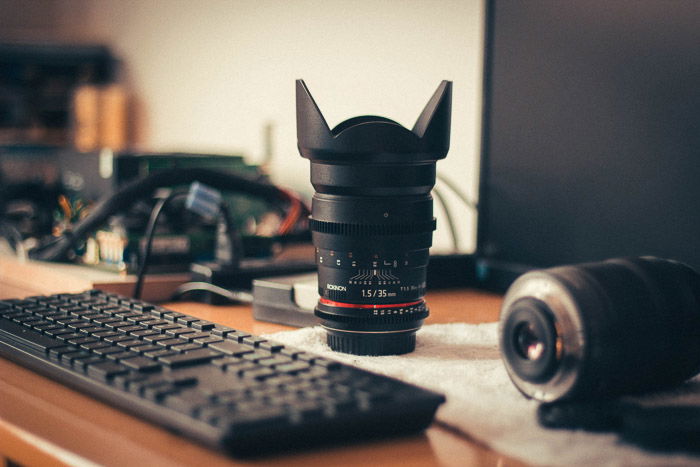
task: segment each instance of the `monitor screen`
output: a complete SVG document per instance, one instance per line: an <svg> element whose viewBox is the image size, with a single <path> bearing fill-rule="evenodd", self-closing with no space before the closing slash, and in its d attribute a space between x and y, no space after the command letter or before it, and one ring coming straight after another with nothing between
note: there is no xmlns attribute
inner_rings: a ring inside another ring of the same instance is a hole
<svg viewBox="0 0 700 467"><path fill-rule="evenodd" d="M624 256L651 255L680 260L700 269L700 3L694 0L669 2L658 0L590 0L583 2L487 0L485 55L483 145L478 250L481 268L502 267L518 270Z"/></svg>

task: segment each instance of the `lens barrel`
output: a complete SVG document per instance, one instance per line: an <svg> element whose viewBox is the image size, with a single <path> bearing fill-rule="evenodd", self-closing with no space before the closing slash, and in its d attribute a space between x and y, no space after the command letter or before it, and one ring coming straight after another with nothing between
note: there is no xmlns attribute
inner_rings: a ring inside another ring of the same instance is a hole
<svg viewBox="0 0 700 467"><path fill-rule="evenodd" d="M332 349L347 353L366 355L403 354L415 349L415 334L429 313L424 300L428 259L435 222L430 192L435 182L437 160L445 157L449 147L451 83L443 81L411 131L384 117L364 116L348 119L330 130L302 80L297 82L297 128L300 154L311 161L311 182L315 189L310 226L316 253L320 299L315 311L328 333L328 343Z"/></svg>
<svg viewBox="0 0 700 467"><path fill-rule="evenodd" d="M640 392L678 384L700 372L700 275L688 266L678 262L649 257L613 260L547 269L526 273L515 281L506 294L501 311L499 334L502 357L511 380L524 395L546 402L568 399L586 399Z"/></svg>

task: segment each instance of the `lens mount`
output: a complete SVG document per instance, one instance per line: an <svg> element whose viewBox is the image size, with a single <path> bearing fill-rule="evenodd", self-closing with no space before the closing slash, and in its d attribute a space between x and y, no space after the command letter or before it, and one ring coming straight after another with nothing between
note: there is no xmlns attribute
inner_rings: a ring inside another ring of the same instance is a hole
<svg viewBox="0 0 700 467"><path fill-rule="evenodd" d="M506 337L503 341L502 351L514 370L522 378L527 381L537 383L547 381L556 370L559 363L561 345L553 321L552 313L544 302L528 297L520 299L513 304L513 310L505 320L503 332Z"/></svg>
<svg viewBox="0 0 700 467"><path fill-rule="evenodd" d="M518 278L509 289L502 304L499 328L499 337L502 357L509 376L517 388L526 396L546 402L564 398L573 393L580 378L585 357L585 334L579 310L581 306L600 306L592 296L572 295L569 284L563 283L554 276L542 271L533 271Z"/></svg>
<svg viewBox="0 0 700 467"><path fill-rule="evenodd" d="M415 333L430 313L423 299L410 302L391 304L353 304L333 301L321 298L314 314L322 319L321 325L328 331L328 345L335 351L360 355L387 355L408 353L415 349Z"/></svg>

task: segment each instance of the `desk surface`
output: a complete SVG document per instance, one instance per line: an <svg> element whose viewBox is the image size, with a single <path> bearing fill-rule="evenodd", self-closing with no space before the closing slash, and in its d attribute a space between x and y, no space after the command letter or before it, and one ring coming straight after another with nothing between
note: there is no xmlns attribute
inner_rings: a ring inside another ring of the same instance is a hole
<svg viewBox="0 0 700 467"><path fill-rule="evenodd" d="M231 459L97 401L5 360L0 358L0 459L4 457L25 465L97 463L111 465L242 465L246 464L275 465L366 465L368 458L376 465L521 465L517 461L507 458L437 424L433 424L424 434L373 442L321 449L261 459L253 462ZM468 322L496 321L500 302L499 296L470 290L454 290L429 293L427 299L432 311L428 323ZM249 306L215 306L186 302L166 304L169 308L256 334L292 329L286 326L253 320Z"/></svg>

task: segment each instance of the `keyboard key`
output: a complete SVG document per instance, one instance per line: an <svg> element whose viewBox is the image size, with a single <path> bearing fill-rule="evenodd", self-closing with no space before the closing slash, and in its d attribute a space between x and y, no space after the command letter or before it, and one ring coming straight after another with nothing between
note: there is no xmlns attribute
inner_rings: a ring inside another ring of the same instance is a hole
<svg viewBox="0 0 700 467"><path fill-rule="evenodd" d="M159 371L163 368L161 365L149 358L143 357L134 357L132 358L124 359L120 361L121 364L131 369L142 372L152 372Z"/></svg>
<svg viewBox="0 0 700 467"><path fill-rule="evenodd" d="M180 324L183 324L189 327L190 325L191 327L192 323L200 321L199 319L194 317L188 316L183 316L178 318L177 318L176 322Z"/></svg>
<svg viewBox="0 0 700 467"><path fill-rule="evenodd" d="M243 375L243 373L250 370L258 369L261 367L253 362L244 360L240 360L235 363L230 363L225 366L225 372L235 374L239 376Z"/></svg>
<svg viewBox="0 0 700 467"><path fill-rule="evenodd" d="M213 359L221 356L221 353L206 348L174 355L160 357L158 360L167 365L173 367L178 367L198 364L207 363Z"/></svg>
<svg viewBox="0 0 700 467"><path fill-rule="evenodd" d="M106 342L111 343L116 345L118 343L124 341L134 340L135 339L131 336L126 335L119 333L118 333L114 336L105 337L104 340Z"/></svg>
<svg viewBox="0 0 700 467"><path fill-rule="evenodd" d="M214 343L209 344L208 347L209 348L222 352L228 355L240 356L245 354L254 352L254 349L242 344L229 340L225 340L225 341Z"/></svg>
<svg viewBox="0 0 700 467"><path fill-rule="evenodd" d="M114 362L106 361L88 365L87 372L89 376L105 381L107 381L114 376L127 373L129 368Z"/></svg>
<svg viewBox="0 0 700 467"><path fill-rule="evenodd" d="M149 314L140 314L137 316L127 318L127 321L134 323L139 324L144 321L149 321L153 319L153 316Z"/></svg>
<svg viewBox="0 0 700 467"><path fill-rule="evenodd" d="M163 318L169 321L175 321L179 318L183 317L187 317L188 316L182 313L173 311L169 311L169 312L163 315Z"/></svg>
<svg viewBox="0 0 700 467"><path fill-rule="evenodd" d="M93 322L106 325L108 323L121 322L121 319L116 317L110 316L105 316L105 317L93 319Z"/></svg>
<svg viewBox="0 0 700 467"><path fill-rule="evenodd" d="M190 344L184 344L172 346L171 349L180 352L190 351L192 350L201 349L202 347L201 345L192 343L188 343Z"/></svg>
<svg viewBox="0 0 700 467"><path fill-rule="evenodd" d="M102 323L105 327L113 329L117 329L123 327L131 326L132 324L125 321L119 320L118 321L114 321L105 323Z"/></svg>
<svg viewBox="0 0 700 467"><path fill-rule="evenodd" d="M256 351L252 353L248 353L242 356L242 358L249 361L258 362L264 359L268 359L272 358L272 354L269 351L257 350Z"/></svg>
<svg viewBox="0 0 700 467"><path fill-rule="evenodd" d="M144 343L142 342L143 345L131 347L129 350L132 351L137 352L142 354L146 352L154 351L162 349L163 348L155 345Z"/></svg>
<svg viewBox="0 0 700 467"><path fill-rule="evenodd" d="M260 343L259 346L262 349L268 350L272 352L280 352L284 347L284 345L271 341L265 341Z"/></svg>
<svg viewBox="0 0 700 467"><path fill-rule="evenodd" d="M116 343L117 346L128 349L128 348L137 346L144 345L144 342L137 339L133 339L120 341Z"/></svg>
<svg viewBox="0 0 700 467"><path fill-rule="evenodd" d="M94 355L85 358L75 359L73 362L73 367L77 370L85 372L87 368L91 364L100 363L98 362L105 361L100 357Z"/></svg>
<svg viewBox="0 0 700 467"><path fill-rule="evenodd" d="M196 332L185 334L187 335L181 335L180 337L187 339L190 341L194 341L195 339L212 337L210 333L206 332L200 332L194 331Z"/></svg>
<svg viewBox="0 0 700 467"><path fill-rule="evenodd" d="M81 348L88 351L94 352L100 349L108 348L112 348L112 345L108 343L99 341L95 341L97 342L91 342L80 345Z"/></svg>
<svg viewBox="0 0 700 467"><path fill-rule="evenodd" d="M257 367L249 370L242 371L242 376L260 380L277 375L277 372L270 368L261 368Z"/></svg>
<svg viewBox="0 0 700 467"><path fill-rule="evenodd" d="M187 334L193 334L197 332L191 328L181 327L177 329L171 329L165 330L166 334L174 337L178 337L184 334L183 338L188 338Z"/></svg>
<svg viewBox="0 0 700 467"><path fill-rule="evenodd" d="M162 332L173 329L180 329L183 327L182 326L175 324L170 323L172 324L168 324L156 325L152 326L152 329Z"/></svg>
<svg viewBox="0 0 700 467"><path fill-rule="evenodd" d="M91 328L94 327L94 324L89 322L84 321L82 322L75 323L69 324L69 326L68 327L72 329L79 330L87 328Z"/></svg>
<svg viewBox="0 0 700 467"><path fill-rule="evenodd" d="M253 336L248 336L239 341L241 342L241 343L257 347L262 343L267 342L267 340L265 339Z"/></svg>
<svg viewBox="0 0 700 467"><path fill-rule="evenodd" d="M227 339L232 339L238 341L236 342L241 342L246 338L252 336L249 334L244 332L238 331L234 331L236 332L231 332L226 335Z"/></svg>
<svg viewBox="0 0 700 467"><path fill-rule="evenodd" d="M275 366L292 363L293 361L291 358L283 356L277 356L270 358L266 358L259 361L261 365L268 366Z"/></svg>
<svg viewBox="0 0 700 467"><path fill-rule="evenodd" d="M138 338L142 338L146 336L160 335L159 334L159 332L154 330L148 329L140 329L142 330L137 330L129 333L131 334L131 335Z"/></svg>
<svg viewBox="0 0 700 467"><path fill-rule="evenodd" d="M129 385L132 384L142 383L148 380L148 376L144 373L132 373L122 374L118 375L113 378L113 384L123 389L129 389Z"/></svg>
<svg viewBox="0 0 700 467"><path fill-rule="evenodd" d="M213 329L215 326L215 324L208 321L203 320L194 321L191 325L193 328L201 330L206 331Z"/></svg>
<svg viewBox="0 0 700 467"><path fill-rule="evenodd" d="M101 356L105 356L110 354L119 353L123 352L123 349L119 347L112 345L110 345L106 347L95 348L91 351L95 354Z"/></svg>
<svg viewBox="0 0 700 467"><path fill-rule="evenodd" d="M213 336L210 336L206 337L202 337L193 339L193 342L199 344L204 345L208 345L214 343L223 342L223 339L218 337Z"/></svg>
<svg viewBox="0 0 700 467"><path fill-rule="evenodd" d="M113 337L118 336L121 334L115 331L99 331L101 332L92 333L93 336L102 339L109 337Z"/></svg>
<svg viewBox="0 0 700 467"><path fill-rule="evenodd" d="M153 359L158 358L164 356L168 356L177 354L178 352L167 349L159 348L163 350L160 350L148 351L144 353L145 356Z"/></svg>
<svg viewBox="0 0 700 467"><path fill-rule="evenodd" d="M215 325L215 326L211 331L213 335L224 337L228 335L229 333L233 333L237 331L236 330L232 328L226 326L220 325Z"/></svg>
<svg viewBox="0 0 700 467"><path fill-rule="evenodd" d="M283 364L275 367L278 372L285 373L295 373L301 371L308 370L311 366L306 362L296 361L292 363Z"/></svg>
<svg viewBox="0 0 700 467"><path fill-rule="evenodd" d="M65 353L61 355L61 362L66 363L64 364L72 365L73 361L76 359L86 358L91 357L90 353L83 351L75 351L71 352Z"/></svg>
<svg viewBox="0 0 700 467"><path fill-rule="evenodd" d="M97 342L100 340L99 339L92 337L80 337L68 340L68 342L75 345L79 345L87 343Z"/></svg>
<svg viewBox="0 0 700 467"><path fill-rule="evenodd" d="M153 318L155 319L145 320L147 321L141 321L140 324L144 326L148 326L150 328L161 325L167 325L168 323L167 321Z"/></svg>
<svg viewBox="0 0 700 467"><path fill-rule="evenodd" d="M132 325L130 326L120 327L119 330L121 332L126 332L130 333L136 331L140 331L147 330L148 328L144 326L136 325Z"/></svg>
<svg viewBox="0 0 700 467"><path fill-rule="evenodd" d="M84 337L84 334L73 332L71 332L67 334L63 334L54 336L56 340L63 341L68 341L72 339L83 337Z"/></svg>
<svg viewBox="0 0 700 467"><path fill-rule="evenodd" d="M188 343L189 342L185 339L179 338L172 338L165 340L161 340L155 343L158 345L169 348L176 345L180 345Z"/></svg>
<svg viewBox="0 0 700 467"><path fill-rule="evenodd" d="M167 340L171 339L171 336L169 336L162 334L155 334L157 335L153 335L145 336L143 337L143 341L150 343L156 343L160 341Z"/></svg>
<svg viewBox="0 0 700 467"><path fill-rule="evenodd" d="M134 352L128 351L121 351L123 352L105 354L107 355L104 356L109 360L114 361L119 361L125 359L132 358L138 356L139 354Z"/></svg>

